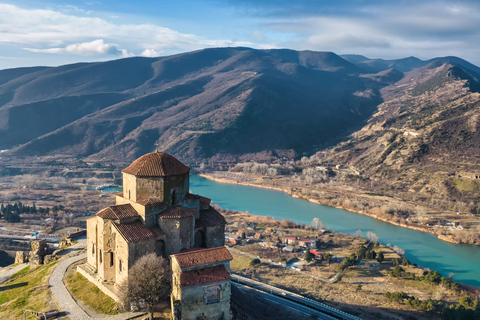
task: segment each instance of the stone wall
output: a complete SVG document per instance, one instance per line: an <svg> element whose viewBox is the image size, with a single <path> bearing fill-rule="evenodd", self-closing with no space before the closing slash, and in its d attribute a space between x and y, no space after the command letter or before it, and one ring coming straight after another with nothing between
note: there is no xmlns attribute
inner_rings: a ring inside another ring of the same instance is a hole
<svg viewBox="0 0 480 320"><path fill-rule="evenodd" d="M128 256L128 268L131 268L136 261L141 257L144 255L155 252L155 239L150 239L145 241L133 243L133 242L128 244L129 255Z"/></svg>
<svg viewBox="0 0 480 320"><path fill-rule="evenodd" d="M115 229L112 225L111 220L104 220L104 226L102 235L103 237L102 255L103 253L101 268L103 272L102 278L108 282L112 283L116 283L116 274L115 269L116 265L115 260L117 259L116 254L116 243L117 233Z"/></svg>
<svg viewBox="0 0 480 320"><path fill-rule="evenodd" d="M128 199L133 201L137 201L136 194L136 177L133 175L125 173L123 173L123 198Z"/></svg>
<svg viewBox="0 0 480 320"><path fill-rule="evenodd" d="M206 229L205 242L205 246L208 248L220 247L225 245L225 226L223 225L216 225L218 226L207 227Z"/></svg>
<svg viewBox="0 0 480 320"><path fill-rule="evenodd" d="M81 274L91 282L96 285L99 289L118 303L122 302L118 294L112 290L112 286L110 284L110 286L105 284L93 274L89 273L84 266L85 265L81 265L77 267L77 271Z"/></svg>
<svg viewBox="0 0 480 320"><path fill-rule="evenodd" d="M165 201L164 196L164 177L136 177L136 201L153 197L157 198L162 201Z"/></svg>
<svg viewBox="0 0 480 320"><path fill-rule="evenodd" d="M230 310L230 305L231 285L230 281L221 281L223 282L210 283L208 284L181 288L181 314L183 320L195 320L203 316L206 319L220 319L222 315L225 320L231 319ZM215 295L218 294L219 301L211 304L207 304L207 295Z"/></svg>
<svg viewBox="0 0 480 320"><path fill-rule="evenodd" d="M194 246L194 217L184 217L186 218L174 219L164 219L160 218L159 223L160 229L166 234L165 241L165 255L169 256L174 253L178 253L184 249L188 249Z"/></svg>
<svg viewBox="0 0 480 320"><path fill-rule="evenodd" d="M187 193L189 192L189 175L188 173L184 175L165 177L164 190L164 201L171 205L181 205L183 202Z"/></svg>
<svg viewBox="0 0 480 320"><path fill-rule="evenodd" d="M117 235L116 240L116 246L115 250L116 254L115 268L116 278L116 285L121 284L126 281L128 277L129 265L129 246L127 242L119 235Z"/></svg>
<svg viewBox="0 0 480 320"><path fill-rule="evenodd" d="M87 263L96 270L98 270L98 229L98 225L101 219L97 217L92 217L87 220Z"/></svg>

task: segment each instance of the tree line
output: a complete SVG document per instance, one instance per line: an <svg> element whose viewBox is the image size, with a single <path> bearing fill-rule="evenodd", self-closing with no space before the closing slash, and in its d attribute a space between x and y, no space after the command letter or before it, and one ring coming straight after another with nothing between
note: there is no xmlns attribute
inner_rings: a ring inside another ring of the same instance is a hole
<svg viewBox="0 0 480 320"><path fill-rule="evenodd" d="M21 202L16 202L13 204L6 204L8 205L1 204L0 209L1 214L5 221L10 222L20 222L21 218L20 219L20 214L34 214L38 213L43 214L47 214L50 212L50 208L46 207L46 208L41 207L37 208L34 203L32 206L22 204Z"/></svg>

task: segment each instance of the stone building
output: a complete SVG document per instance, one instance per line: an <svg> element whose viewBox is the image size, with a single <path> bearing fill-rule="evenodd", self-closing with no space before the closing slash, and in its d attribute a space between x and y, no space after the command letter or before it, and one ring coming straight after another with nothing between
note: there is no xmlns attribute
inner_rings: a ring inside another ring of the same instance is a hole
<svg viewBox="0 0 480 320"><path fill-rule="evenodd" d="M231 292L230 273L230 267L229 263L232 258L226 247L215 247L217 248L203 249L193 248L171 256L172 274L172 290L171 301L174 320L184 319L185 320L213 319L217 320L221 319L226 320L231 319L230 312L230 296Z"/></svg>
<svg viewBox="0 0 480 320"><path fill-rule="evenodd" d="M118 301L118 285L127 280L129 270L141 256L153 252L168 259L179 254L200 254L205 249L204 255L214 254L209 248L217 248L224 249L224 231L226 222L223 216L210 206L210 199L189 193L189 168L172 156L165 153L155 152L144 155L123 170L123 192L116 195L116 204L100 211L93 217L87 220L87 263L77 268L80 272L107 294ZM205 272L213 270L202 265L200 269ZM223 281L229 282L222 268ZM229 283L228 294L224 292L223 299L229 298ZM227 258L223 264L229 264ZM194 251L188 250L196 247ZM185 269L181 272L191 271Z"/></svg>

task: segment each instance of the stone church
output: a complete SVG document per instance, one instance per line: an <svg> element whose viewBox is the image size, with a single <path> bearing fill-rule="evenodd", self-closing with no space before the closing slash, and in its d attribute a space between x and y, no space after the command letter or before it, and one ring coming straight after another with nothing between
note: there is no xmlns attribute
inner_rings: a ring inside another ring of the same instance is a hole
<svg viewBox="0 0 480 320"><path fill-rule="evenodd" d="M230 273L229 262L233 258L224 246L225 238L224 233L226 222L223 216L210 206L211 199L189 193L189 168L169 154L154 151L139 158L122 171L123 177L123 192L116 195L116 205L105 208L87 221L87 263L78 267L78 271L99 287L105 293L118 301L118 286L127 280L129 271L139 257L152 252L171 260L172 270L172 311L174 319L230 319Z"/></svg>

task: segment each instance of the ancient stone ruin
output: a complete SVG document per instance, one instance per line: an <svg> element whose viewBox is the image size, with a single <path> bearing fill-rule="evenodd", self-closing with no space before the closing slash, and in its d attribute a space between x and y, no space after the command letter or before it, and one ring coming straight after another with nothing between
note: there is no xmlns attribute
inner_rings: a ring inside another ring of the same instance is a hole
<svg viewBox="0 0 480 320"><path fill-rule="evenodd" d="M29 256L30 269L32 269L36 268L44 263L44 258L47 253L48 247L45 239L41 239L43 240L36 241L32 241L31 243L31 247L32 249Z"/></svg>

